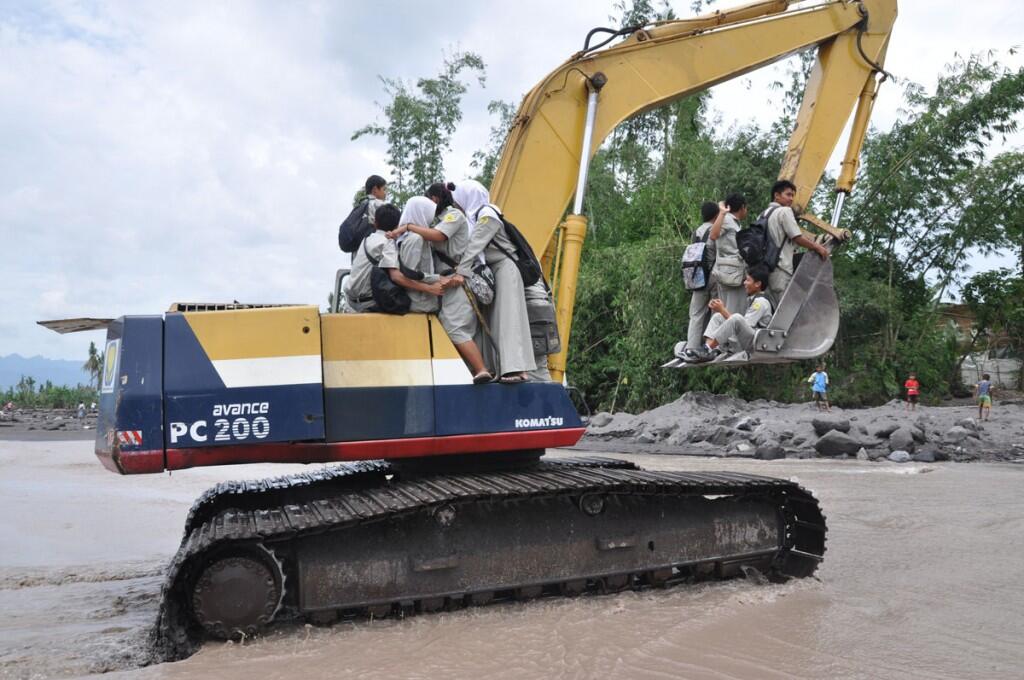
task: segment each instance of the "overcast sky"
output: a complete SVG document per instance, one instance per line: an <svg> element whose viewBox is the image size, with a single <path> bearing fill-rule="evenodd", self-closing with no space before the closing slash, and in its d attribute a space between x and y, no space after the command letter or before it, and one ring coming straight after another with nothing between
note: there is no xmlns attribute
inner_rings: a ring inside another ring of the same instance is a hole
<svg viewBox="0 0 1024 680"><path fill-rule="evenodd" d="M465 118L446 163L449 180L466 176L471 153L485 145L490 124L485 105L492 99L515 101L577 48L591 27L608 25L614 0L483 2L450 1L425 10L414 2L23 2L0 0L0 309L0 352L83 360L89 339L102 342L103 333L60 336L35 325L37 319L160 313L173 301L303 302L324 305L341 259L335 233L356 188L372 172L386 174L383 139L349 140L354 130L376 119L383 92L376 75L412 80L437 73L445 49L477 51L487 64L486 90L474 84L464 101ZM1024 14L1015 0L903 0L886 67L897 75L929 85L955 53L1008 48L1024 40ZM751 102L780 71L767 69L717 88L713 101L728 124L757 114ZM899 90L887 83L876 107L874 122L885 129L898 117ZM678 15L689 16L689 0L672 3ZM1005 59L1019 66L1020 56Z"/></svg>

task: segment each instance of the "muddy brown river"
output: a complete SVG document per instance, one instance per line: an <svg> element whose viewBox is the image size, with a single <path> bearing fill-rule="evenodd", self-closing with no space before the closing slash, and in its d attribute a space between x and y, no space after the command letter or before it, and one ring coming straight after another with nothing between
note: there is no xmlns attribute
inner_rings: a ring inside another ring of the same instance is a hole
<svg viewBox="0 0 1024 680"><path fill-rule="evenodd" d="M1024 578L1024 464L900 464L825 460L762 461L642 455L627 456L647 468L744 471L795 479L819 496L829 523L828 552L817 578L768 586L742 581L620 594L499 605L444 614L338 624L327 629L291 624L244 643L210 643L186 661L148 666L147 631L156 617L162 571L177 547L189 505L208 486L226 479L286 474L301 466L255 466L184 471L171 475L119 477L101 468L86 441L0 442L0 678L65 678L107 673L106 678L390 678L1017 678L1024 676Z"/></svg>

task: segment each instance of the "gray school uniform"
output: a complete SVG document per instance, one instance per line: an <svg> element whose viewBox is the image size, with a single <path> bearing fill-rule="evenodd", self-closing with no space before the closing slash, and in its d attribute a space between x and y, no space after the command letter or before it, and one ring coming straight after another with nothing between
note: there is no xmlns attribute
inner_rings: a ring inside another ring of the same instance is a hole
<svg viewBox="0 0 1024 680"><path fill-rule="evenodd" d="M706 289L692 291L689 309L689 317L686 346L692 349L700 346L703 342L703 331L707 324L710 311L707 306L711 299L717 295L717 283L713 268ZM698 240L703 238L712 227L712 222L705 222L695 231L695 236ZM709 241L707 245L711 246L714 242Z"/></svg>
<svg viewBox="0 0 1024 680"><path fill-rule="evenodd" d="M719 313L714 313L704 336L714 338L722 348L732 352L749 350L753 343L755 330L759 328L767 327L771 319L773 311L769 299L763 295L758 295L749 299L749 303L746 312L742 315L738 313L732 314L727 320Z"/></svg>
<svg viewBox="0 0 1024 680"><path fill-rule="evenodd" d="M741 228L739 221L730 213L725 213L720 234L716 242L716 260L713 272L718 285L718 294L730 313L742 314L747 306L747 297L743 284L747 266L740 255L736 237Z"/></svg>
<svg viewBox="0 0 1024 680"><path fill-rule="evenodd" d="M787 287L794 273L793 258L796 247L792 239L800 236L802 232L797 222L792 207L781 207L776 201L769 204L768 209L775 208L768 220L768 232L769 236L775 244L781 244L779 259L775 268L771 273L769 279L769 293L773 303L777 305Z"/></svg>
<svg viewBox="0 0 1024 680"><path fill-rule="evenodd" d="M359 313L367 311L374 306L371 289L370 273L373 265L367 255L367 250L374 259L380 260L383 249L388 240L382 232L376 231L369 234L353 255L350 275L345 279L344 288L344 297L342 301L342 311L348 313Z"/></svg>
<svg viewBox="0 0 1024 680"><path fill-rule="evenodd" d="M463 287L455 287L447 290L441 300L441 306L438 316L444 329L453 343L458 345L473 340L478 324L476 315ZM469 223L462 211L450 206L440 217L434 228L444 233L447 238L444 242L431 242L431 248L437 253L443 254L449 261L460 262L469 242ZM435 263L436 271L442 272L452 268L439 259Z"/></svg>
<svg viewBox="0 0 1024 680"><path fill-rule="evenodd" d="M461 257L457 272L468 277L482 252L486 262L491 268L495 277L495 296L489 312L490 335L497 348L499 368L498 375L533 371L536 367L532 349L532 341L522 279L515 263L493 244L498 244L506 251L512 253L514 248L505 234L501 221L493 209L486 207L479 213L466 250Z"/></svg>
<svg viewBox="0 0 1024 680"><path fill-rule="evenodd" d="M420 235L409 232L402 239L401 243L396 245L396 241L391 239L384 245L379 266L383 269L395 269L399 268L398 255L401 254L401 263L407 268L423 273L422 283L434 283L440 278L434 273L433 264L433 255L429 247L428 248ZM438 310L439 300L437 296L417 290L405 289L411 300L410 312L417 313L433 313Z"/></svg>

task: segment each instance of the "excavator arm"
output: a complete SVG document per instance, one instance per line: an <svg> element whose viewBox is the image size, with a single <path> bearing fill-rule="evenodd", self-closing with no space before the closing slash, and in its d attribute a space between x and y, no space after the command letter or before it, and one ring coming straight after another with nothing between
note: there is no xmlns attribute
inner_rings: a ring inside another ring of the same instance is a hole
<svg viewBox="0 0 1024 680"><path fill-rule="evenodd" d="M622 42L605 50L583 49L541 81L524 99L505 144L491 189L492 199L503 208L554 272L558 324L562 339L562 351L549 359L555 381L564 373L581 250L587 229L582 207L587 165L602 142L621 121L736 77L806 49L817 48L817 60L810 75L779 176L797 184L796 211L808 204L852 112L856 112L837 188L840 193L832 223L837 223L842 197L852 189L861 148L896 13L896 0L834 0L791 10L789 0L768 0L692 19L662 22L635 30ZM793 354L776 347L776 354L761 360L790 360L825 351L831 343L818 338ZM818 267L804 293L815 297L818 285L831 289L831 267ZM790 297L789 322L800 316L795 292ZM819 220L817 224L837 237L842 233ZM575 202L563 222L570 199L575 195Z"/></svg>

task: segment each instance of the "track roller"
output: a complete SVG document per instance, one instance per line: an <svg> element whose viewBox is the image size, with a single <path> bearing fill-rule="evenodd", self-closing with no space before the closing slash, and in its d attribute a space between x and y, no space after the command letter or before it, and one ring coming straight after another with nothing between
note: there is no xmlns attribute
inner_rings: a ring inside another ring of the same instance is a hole
<svg viewBox="0 0 1024 680"><path fill-rule="evenodd" d="M227 639L255 635L271 622L281 606L284 589L284 578L280 565L271 552L262 547L228 549L209 559L199 572L192 585L191 604L197 623L212 637Z"/></svg>

